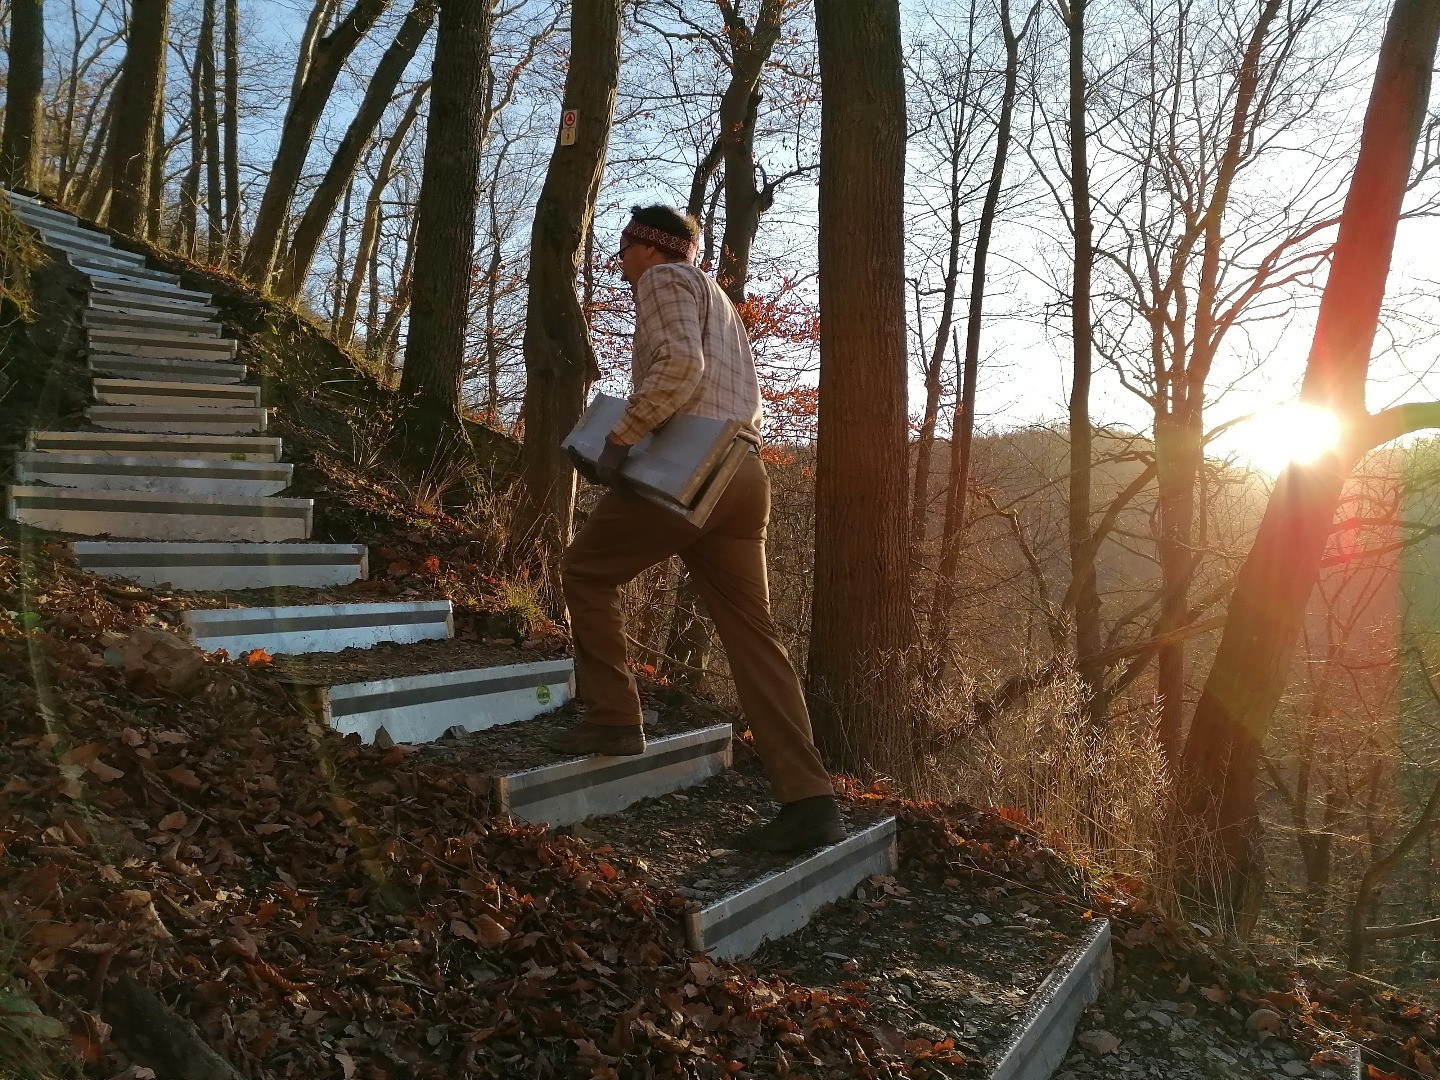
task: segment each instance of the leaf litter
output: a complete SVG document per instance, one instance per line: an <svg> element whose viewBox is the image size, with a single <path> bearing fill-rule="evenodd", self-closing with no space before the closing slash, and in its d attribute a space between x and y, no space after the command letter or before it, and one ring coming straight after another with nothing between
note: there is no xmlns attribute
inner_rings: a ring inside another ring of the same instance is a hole
<svg viewBox="0 0 1440 1080"><path fill-rule="evenodd" d="M978 1067L958 1040L930 1039L887 993L807 972L804 945L880 894L838 905L792 942L775 945L750 966L687 956L678 923L690 900L600 847L489 815L484 780L465 765L399 747L369 747L314 726L272 664L250 665L180 650L167 631L176 610L145 590L106 590L75 570L59 545L20 544L9 525L0 534L0 919L10 936L0 955L41 1015L64 1026L76 1065L92 1076L142 1075L125 1034L106 1024L107 997L122 976L153 988L243 1074L291 1078L764 1076L930 1077ZM849 786L849 805L902 811L902 871L893 885L919 897L933 889L1013 887L1043 919L1092 906L1116 919L1118 952L1132 964L1167 965L1198 989L1219 985L1240 996L1262 993L1257 976L1241 986L1221 957L1190 945L1159 917L1120 897L1083 899L1076 872L1026 832L990 813L907 805ZM1292 1029L1345 1033L1364 1043L1383 1074L1436 1060L1436 1014L1364 981L1266 972L1300 1004L1270 1003ZM19 998L6 1016L31 1016Z"/></svg>

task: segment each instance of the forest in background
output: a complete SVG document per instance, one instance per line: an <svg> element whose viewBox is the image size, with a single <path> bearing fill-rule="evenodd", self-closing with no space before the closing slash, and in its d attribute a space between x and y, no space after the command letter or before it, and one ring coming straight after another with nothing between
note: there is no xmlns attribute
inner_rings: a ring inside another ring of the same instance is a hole
<svg viewBox="0 0 1440 1080"><path fill-rule="evenodd" d="M892 778L902 789L1004 806L1085 858L1206 921L1425 986L1440 976L1435 880L1440 743L1440 443L1389 438L1434 427L1434 303L1420 280L1397 279L1373 317L1358 380L1305 375L1307 394L1370 426L1325 472L1335 505L1322 523L1261 543L1265 520L1308 480L1298 467L1276 481L1221 445L1242 401L1293 396L1303 372L1280 362L1324 320L1323 290L1344 265L1341 238L1384 27L1377 4L1222 0L918 3L859 12L787 0L635 0L571 6L549 3L11 0L3 9L8 66L3 163L9 182L242 280L306 311L396 391L394 414L365 418L364 441L393 466L459 482L468 459L453 438L462 414L523 440L520 481L464 496L504 506L514 562L546 604L545 571L573 521L577 492L552 436L569 428L589 389L622 386L631 309L616 270L615 235L631 202L662 199L687 208L703 225L702 259L745 313L763 370L777 498L771 552L777 616L808 675L821 740L837 768ZM672 568L660 568L632 591L632 630L658 672L726 697L725 670L695 599ZM1417 223L1435 211L1440 119L1421 97L1396 206ZM1294 616L1252 671L1222 647L1222 635L1289 603ZM1312 567L1266 597L1257 550ZM1223 657L1254 700L1215 719ZM579 112L575 143L556 141L563 108ZM1421 0L1401 0L1391 21L1428 17ZM1219 826L1219 852L1196 840ZM1213 866L1222 886L1196 887Z"/></svg>

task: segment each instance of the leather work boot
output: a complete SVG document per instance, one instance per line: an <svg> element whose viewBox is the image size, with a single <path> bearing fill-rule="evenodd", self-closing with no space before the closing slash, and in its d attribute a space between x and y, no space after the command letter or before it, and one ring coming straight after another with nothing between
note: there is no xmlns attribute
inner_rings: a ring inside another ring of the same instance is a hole
<svg viewBox="0 0 1440 1080"><path fill-rule="evenodd" d="M770 822L751 827L735 839L736 846L754 851L775 852L799 851L837 843L846 837L846 827L835 796L817 796L784 804L778 814Z"/></svg>
<svg viewBox="0 0 1440 1080"><path fill-rule="evenodd" d="M563 753L608 756L632 756L642 754L647 746L642 726L606 726L583 721L547 742L550 748Z"/></svg>

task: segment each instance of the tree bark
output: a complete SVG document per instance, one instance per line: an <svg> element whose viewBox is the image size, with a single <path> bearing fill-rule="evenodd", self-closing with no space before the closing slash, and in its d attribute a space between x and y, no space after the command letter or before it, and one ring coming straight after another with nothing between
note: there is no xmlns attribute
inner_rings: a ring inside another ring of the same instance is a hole
<svg viewBox="0 0 1440 1080"><path fill-rule="evenodd" d="M268 286L280 248L283 229L319 121L345 62L388 5L389 0L359 0L336 28L316 43L302 78L297 70L296 90L287 114L278 148L242 265L242 275L260 289ZM302 51L301 64L307 63Z"/></svg>
<svg viewBox="0 0 1440 1080"><path fill-rule="evenodd" d="M156 145L155 131L161 119L167 43L169 8L168 0L133 0L128 39L117 92L117 112L125 121L112 124L108 161L110 203L107 222L112 228L129 235L140 235L148 229L154 161L161 148Z"/></svg>
<svg viewBox="0 0 1440 1080"><path fill-rule="evenodd" d="M0 185L36 190L40 177L40 164L44 54L44 0L12 0L3 136L0 140Z"/></svg>
<svg viewBox="0 0 1440 1080"><path fill-rule="evenodd" d="M621 0L596 0L571 8L571 56L564 89L564 106L578 110L576 141L571 147L556 143L539 200L532 230L526 323L523 342L527 379L521 414L525 435L521 451L522 497L509 540L517 557L541 553L553 574L558 571L558 556L570 537L575 488L574 471L559 445L582 413L589 384L599 374L576 286L585 237L591 228L611 128L618 77L621 18Z"/></svg>
<svg viewBox="0 0 1440 1080"><path fill-rule="evenodd" d="M487 82L490 77L490 49L494 12L490 0L441 0L423 174L418 204L412 306L401 384L404 439L416 459L429 463L463 443L461 396L466 329L473 272L473 250Z"/></svg>
<svg viewBox="0 0 1440 1080"><path fill-rule="evenodd" d="M207 262L217 264L222 260L224 245L224 228L222 200L220 147L221 143L216 84L217 69L215 55L216 0L205 0L198 49L198 59L202 69L202 111L205 127L207 242Z"/></svg>
<svg viewBox="0 0 1440 1080"><path fill-rule="evenodd" d="M845 771L885 774L905 783L918 777L920 743L906 677L913 626L908 589L906 535L908 456L907 380L903 234L905 106L898 0L817 0L816 15L822 94L819 200L819 299L822 324L816 483L814 600L807 683L817 738L831 765Z"/></svg>
<svg viewBox="0 0 1440 1080"><path fill-rule="evenodd" d="M1224 858L1218 900L1243 911L1260 874L1259 824L1255 783L1261 744L1286 681L1295 640L1324 553L1341 492L1354 462L1356 447L1348 446L1308 466L1291 466L1280 478L1267 505L1256 539L1237 577L1224 632L1193 717L1182 763L1184 807L1193 820L1208 828ZM1440 1L1397 0L1389 18L1363 128L1358 159L1345 204L1301 392L1302 400L1334 410L1348 426L1364 429L1366 379L1401 207L1426 108L1440 22Z"/></svg>
<svg viewBox="0 0 1440 1080"><path fill-rule="evenodd" d="M227 261L233 259L240 246L240 171L238 123L239 107L239 0L225 0L224 85L224 98L222 122L224 131L225 239Z"/></svg>
<svg viewBox="0 0 1440 1080"><path fill-rule="evenodd" d="M189 91L191 113L190 122L190 161L180 187L176 224L171 243L174 248L192 257L196 254L198 235L198 209L200 184L204 163L204 120L201 96L202 65L197 55L192 61Z"/></svg>
<svg viewBox="0 0 1440 1080"><path fill-rule="evenodd" d="M369 145L404 73L434 21L436 0L420 0L407 16L369 81L363 99L296 229L286 260L286 267L279 290L281 294L292 298L299 295L323 235L343 192L351 181L362 156Z"/></svg>

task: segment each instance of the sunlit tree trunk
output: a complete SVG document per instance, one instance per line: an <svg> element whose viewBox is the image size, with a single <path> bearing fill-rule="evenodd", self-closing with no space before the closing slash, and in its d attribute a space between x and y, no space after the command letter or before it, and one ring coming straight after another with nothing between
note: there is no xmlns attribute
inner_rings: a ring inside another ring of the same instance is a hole
<svg viewBox="0 0 1440 1080"><path fill-rule="evenodd" d="M131 9L128 42L117 91L117 113L124 122L112 123L107 158L110 200L107 224L121 232L139 236L148 230L152 193L153 163L161 151L155 136L162 112L169 11L168 0L134 0Z"/></svg>
<svg viewBox="0 0 1440 1080"><path fill-rule="evenodd" d="M225 0L224 83L223 105L225 214L224 230L227 262L234 258L240 247L240 169L238 123L239 107L239 58L238 43L239 25L238 0Z"/></svg>
<svg viewBox="0 0 1440 1080"><path fill-rule="evenodd" d="M847 771L886 774L904 782L915 778L921 757L906 675L913 628L907 581L907 369L904 282L904 168L905 105L898 0L816 0L816 20L823 87L819 193L819 301L822 326L816 481L814 598L807 684L817 738L831 766Z"/></svg>

